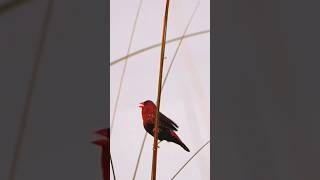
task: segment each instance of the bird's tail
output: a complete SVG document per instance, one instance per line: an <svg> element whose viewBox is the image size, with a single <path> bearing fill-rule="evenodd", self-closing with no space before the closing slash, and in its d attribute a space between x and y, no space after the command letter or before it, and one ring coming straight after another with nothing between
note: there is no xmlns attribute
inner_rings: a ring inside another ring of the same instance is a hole
<svg viewBox="0 0 320 180"><path fill-rule="evenodd" d="M185 150L188 152L190 152L190 151L186 145L181 141L177 134L173 131L171 131L171 136L172 136L174 140L172 141L179 145Z"/></svg>
<svg viewBox="0 0 320 180"><path fill-rule="evenodd" d="M190 151L186 145L181 141L177 143L182 147L182 148L188 152L190 152Z"/></svg>

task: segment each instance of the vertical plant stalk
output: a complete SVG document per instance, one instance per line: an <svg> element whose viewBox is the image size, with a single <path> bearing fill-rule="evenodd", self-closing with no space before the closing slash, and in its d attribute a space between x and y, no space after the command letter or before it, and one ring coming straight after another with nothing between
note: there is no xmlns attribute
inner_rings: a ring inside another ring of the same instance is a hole
<svg viewBox="0 0 320 180"><path fill-rule="evenodd" d="M165 11L163 27L162 38L161 54L160 61L159 77L158 84L157 103L157 107L155 123L154 132L153 154L152 165L151 180L156 180L157 163L157 159L158 141L158 137L159 115L160 105L162 85L162 79L163 69L165 50L166 41L167 23L168 19L168 15L170 0L166 0L166 4Z"/></svg>
<svg viewBox="0 0 320 180"><path fill-rule="evenodd" d="M15 180L16 178L16 173L21 154L25 140L25 134L27 129L28 119L31 109L33 96L34 94L34 90L36 86L36 83L38 78L41 61L42 56L47 35L48 29L50 22L53 10L54 4L54 0L49 0L44 20L42 26L42 31L40 35L39 42L37 49L35 53L35 59L32 68L32 72L31 77L28 83L28 88L26 94L24 105L24 108L22 114L20 123L18 127L18 132L15 146L14 151L12 162L10 167L9 172L8 180Z"/></svg>
<svg viewBox="0 0 320 180"><path fill-rule="evenodd" d="M161 89L162 92L166 82L166 81L170 72L173 62L175 59L179 49L183 40L184 39L188 37L192 37L193 35L197 35L201 33L205 33L210 31L211 30L186 35L186 33L192 21L199 6L200 2L199 0L192 14L186 27L182 36L169 40L166 41L166 44L173 42L177 40L180 40L175 52L175 54L172 60L169 68L166 73L165 78L163 81ZM143 149L144 149L145 142L146 140L147 133L146 131L143 139L142 144L140 148L139 154L135 168L134 173L132 180L136 180L135 179L140 161ZM151 46L141 50L142 51L136 51L136 53L142 52L149 49L149 48L153 48L158 46L158 44ZM159 47L161 44L160 42ZM110 67L112 64L111 62ZM131 55L133 55L132 53ZM116 62L115 60L114 62Z"/></svg>

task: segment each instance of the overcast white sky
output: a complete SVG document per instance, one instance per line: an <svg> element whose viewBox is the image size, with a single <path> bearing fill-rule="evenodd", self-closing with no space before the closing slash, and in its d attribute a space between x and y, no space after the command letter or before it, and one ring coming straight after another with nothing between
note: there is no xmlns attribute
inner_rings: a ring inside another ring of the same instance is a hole
<svg viewBox="0 0 320 180"><path fill-rule="evenodd" d="M206 34L190 38L183 41L163 92L161 104L161 111L176 122L180 126L178 134L192 152L188 153L174 143L162 142L160 146L158 160L158 179L164 180L170 179L185 161L200 147L209 140L210 134L210 76L210 34ZM133 174L140 147L145 131L142 124L141 113L138 104L147 99L156 100L160 48L156 48L147 52L140 54L129 59L119 103L118 110L112 135L111 150L115 166L116 175L119 180L131 179ZM126 54L135 16L138 9L139 0L111 0L110 39L110 62ZM142 6L132 45L131 52L160 42L165 1L155 0L144 0ZM198 0L172 0L170 8L167 40L182 35L194 8ZM210 148L208 146L196 156L179 175L176 179L201 179L206 180L210 179ZM202 0L187 34L210 29L210 0ZM152 148L152 137L148 135L139 170L136 179L149 179L151 170ZM114 105L119 84L123 63L119 63L110 67L110 89L110 119L114 109ZM167 60L165 64L164 72L166 72L178 43L172 43L166 47Z"/></svg>

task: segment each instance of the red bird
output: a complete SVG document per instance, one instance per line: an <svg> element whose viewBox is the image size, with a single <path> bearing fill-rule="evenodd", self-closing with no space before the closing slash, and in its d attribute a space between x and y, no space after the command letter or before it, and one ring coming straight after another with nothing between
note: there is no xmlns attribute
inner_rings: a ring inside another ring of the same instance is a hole
<svg viewBox="0 0 320 180"><path fill-rule="evenodd" d="M101 139L91 142L101 147L102 148L101 159L101 166L103 175L103 179L105 180L109 180L110 178L110 165L109 167L110 161L110 139L109 141L110 135L110 130L108 129L101 129L97 131L94 133L104 137L105 138Z"/></svg>
<svg viewBox="0 0 320 180"><path fill-rule="evenodd" d="M165 140L169 142L173 142L179 145L185 150L189 152L191 152L190 151L187 146L183 143L175 132L176 131L178 130L178 125L170 119L160 112L159 113L159 129L158 138L160 141ZM157 108L156 106L152 101L148 100L140 104L139 107L142 108L142 113L143 125L145 129L149 134L153 136Z"/></svg>

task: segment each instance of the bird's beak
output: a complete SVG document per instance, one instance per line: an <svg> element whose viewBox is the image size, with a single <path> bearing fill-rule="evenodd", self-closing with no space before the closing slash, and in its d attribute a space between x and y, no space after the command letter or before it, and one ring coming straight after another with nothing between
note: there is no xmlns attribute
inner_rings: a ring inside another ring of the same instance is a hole
<svg viewBox="0 0 320 180"><path fill-rule="evenodd" d="M143 108L144 106L143 102L142 104L141 102L139 105L140 108Z"/></svg>

